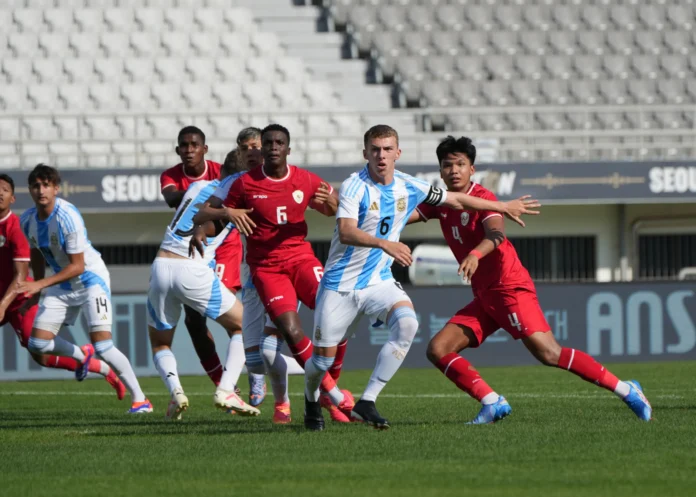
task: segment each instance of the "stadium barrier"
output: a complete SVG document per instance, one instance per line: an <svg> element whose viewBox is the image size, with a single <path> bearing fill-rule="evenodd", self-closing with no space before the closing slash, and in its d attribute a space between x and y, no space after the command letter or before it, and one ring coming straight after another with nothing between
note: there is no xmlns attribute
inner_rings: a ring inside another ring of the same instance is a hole
<svg viewBox="0 0 696 497"><path fill-rule="evenodd" d="M556 337L563 346L583 349L604 363L619 362L634 362L696 359L696 289L690 282L667 282L663 283L579 284L538 284L539 300ZM404 367L430 367L424 353L430 337L439 331L453 314L472 299L470 287L412 287L407 289L415 305L421 325L412 348L405 361ZM146 295L118 295L113 298L115 343L130 359L138 376L156 376L147 336ZM20 346L10 327L5 325L0 342L0 380L16 380L70 378L72 374L62 371L40 368ZM478 366L498 366L536 364L535 360L520 343L516 343L502 329L490 337L482 347L463 353ZM389 337L386 327L372 327L367 319L362 319L349 345L344 368L355 369L373 368L379 349ZM204 375L184 326L182 313L173 347L181 375ZM63 329L60 334L77 343L85 343L88 339L84 318L70 329ZM224 358L226 347L226 334L216 323L210 322L220 357ZM302 308L301 315L307 333L312 329L313 316L310 310Z"/></svg>

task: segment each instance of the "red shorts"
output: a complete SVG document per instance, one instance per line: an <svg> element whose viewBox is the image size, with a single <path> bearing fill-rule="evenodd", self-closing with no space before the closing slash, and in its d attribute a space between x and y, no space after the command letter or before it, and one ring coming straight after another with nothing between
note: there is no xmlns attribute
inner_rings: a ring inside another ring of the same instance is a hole
<svg viewBox="0 0 696 497"><path fill-rule="evenodd" d="M218 277L225 287L235 293L242 288L240 270L243 254L243 249L239 233L236 229L232 230L216 251L216 266L215 270Z"/></svg>
<svg viewBox="0 0 696 497"><path fill-rule="evenodd" d="M486 338L502 327L516 340L537 332L545 332L550 331L550 327L539 304L535 290L523 288L505 288L503 289L489 289L479 293L476 298L465 307L457 312L448 322L470 328L478 339L478 344L470 346L476 347L483 343Z"/></svg>
<svg viewBox="0 0 696 497"><path fill-rule="evenodd" d="M30 338L36 314L38 310L38 305L34 305L28 309L26 313L21 314L19 310L21 304L15 306L6 312L4 321L0 325L10 324L16 333L22 347L27 348L29 339Z"/></svg>
<svg viewBox="0 0 696 497"><path fill-rule="evenodd" d="M323 265L314 257L309 257L287 263L277 267L257 267L252 269L252 279L260 298L273 321L283 313L292 311L297 312L298 300L313 310L315 306L316 295L323 272Z"/></svg>

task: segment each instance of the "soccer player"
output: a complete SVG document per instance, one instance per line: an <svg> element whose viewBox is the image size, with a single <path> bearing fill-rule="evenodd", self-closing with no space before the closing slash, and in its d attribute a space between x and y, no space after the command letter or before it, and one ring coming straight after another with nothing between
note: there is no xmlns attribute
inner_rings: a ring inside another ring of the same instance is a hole
<svg viewBox="0 0 696 497"><path fill-rule="evenodd" d="M174 208L178 208L189 186L198 181L209 181L218 180L220 175L220 164L205 159L208 148L205 142L205 134L198 128L194 126L188 126L181 129L177 138L178 145L175 150L182 162L164 171L161 176L161 191L168 206ZM222 366L215 348L214 338L207 327L206 318L185 305L185 323L193 344L202 366L215 385L219 385L222 374ZM228 247L221 247L223 255L230 257L230 261L220 259L219 262L231 279L227 282L234 285L234 262L241 251L241 244L238 233L234 229Z"/></svg>
<svg viewBox="0 0 696 497"><path fill-rule="evenodd" d="M438 219L445 239L460 264L459 274L471 283L475 299L457 312L429 343L427 353L429 360L459 388L483 404L482 408L471 424L493 423L510 414L511 408L505 398L497 394L481 377L472 365L458 353L463 350L480 346L486 338L502 327L515 339L520 339L530 352L543 364L570 371L585 380L613 392L623 400L639 418L646 421L650 420L652 409L637 381L622 381L586 353L576 349L561 347L555 339L540 307L533 282L528 272L522 265L513 246L505 236L502 216L493 210L478 212L425 203L418 206L416 215L412 221ZM476 149L469 138L449 136L436 147L441 176L447 186L448 196L455 192L464 193L473 198L495 200L494 193L471 181L475 168Z"/></svg>
<svg viewBox="0 0 696 497"><path fill-rule="evenodd" d="M280 351L282 339L286 339L294 357L302 367L311 356L312 342L304 335L297 310L298 300L313 310L319 281L324 270L306 239L307 227L304 214L308 206L327 216L334 216L337 200L331 188L316 175L287 163L287 158L290 153L290 135L287 129L277 124L271 124L262 131L263 165L240 176L231 186L224 204L226 208L226 220L231 221L247 239L247 263L250 267L253 283L265 308L278 330L266 330L259 344L268 375L282 376L288 367ZM351 392L339 390L332 375L326 375L322 381L322 388L327 394L328 408L334 421L349 422L348 415L353 404Z"/></svg>
<svg viewBox="0 0 696 497"><path fill-rule="evenodd" d="M39 163L28 176L29 191L35 205L20 216L21 229L31 245L30 258L35 281L20 281L16 291L30 299L25 305L30 309L42 295L27 348L33 354L47 354L70 358L80 362L75 372L78 381L84 380L89 370L92 358L96 354L111 367L130 392L132 403L129 413L152 413L152 404L145 398L128 358L114 346L111 332L112 312L109 274L100 254L91 246L81 214L74 205L56 196L60 190L60 177L56 168ZM92 343L79 347L57 336L61 326L74 324L81 310L85 313ZM54 275L45 277L45 262L51 266Z"/></svg>
<svg viewBox="0 0 696 497"><path fill-rule="evenodd" d="M0 173L0 326L9 323L16 333L22 347L27 348L35 316L38 309L38 305L25 306L27 299L17 292L18 285L27 279L30 256L29 244L21 230L19 217L9 209L15 200L14 192L15 186L11 177ZM119 400L123 399L126 391L125 387L108 365L103 361L93 358L88 365L89 372L101 374L116 391ZM68 357L30 353L35 362L44 367L75 371L80 365L76 360Z"/></svg>
<svg viewBox="0 0 696 497"><path fill-rule="evenodd" d="M324 422L319 403L319 380L333 363L338 344L353 333L361 315L367 315L375 322L386 322L390 329L390 338L380 351L374 371L363 394L351 411L352 417L381 429L389 428L388 421L378 414L375 405L376 398L401 365L418 330L418 321L410 298L393 278L391 266L394 261L408 267L412 261L409 247L399 242L400 234L417 205L422 202L436 206L443 205L458 209L491 210L507 214L521 224L520 215L537 213L527 209L538 205L537 201L521 199L510 202L497 202L475 198L462 193L448 193L414 177L395 170L395 163L400 155L398 133L387 125L376 125L364 134L364 158L369 162L362 171L353 174L340 186L337 228L334 233L325 272L318 291L314 321L314 354L305 366L305 428L312 430L324 430Z"/></svg>
<svg viewBox="0 0 696 497"><path fill-rule="evenodd" d="M199 208L219 186L220 180L209 181L197 181L189 187L166 232L151 271L150 288L148 293L149 333L156 367L171 394L171 398L166 415L167 419L178 420L190 404L180 383L175 357L170 349L183 305L187 305L202 315L215 320L226 329L230 338L225 368L214 396L214 402L217 407L244 415L254 416L259 414L259 410L241 400L235 390L244 362L235 357L235 350L240 349L241 338L242 306L233 293L222 285L213 268L216 249L227 237L230 226L211 231L219 233L207 239L203 255L189 258L189 243L195 227L193 219ZM222 178L227 177L227 170L223 169Z"/></svg>

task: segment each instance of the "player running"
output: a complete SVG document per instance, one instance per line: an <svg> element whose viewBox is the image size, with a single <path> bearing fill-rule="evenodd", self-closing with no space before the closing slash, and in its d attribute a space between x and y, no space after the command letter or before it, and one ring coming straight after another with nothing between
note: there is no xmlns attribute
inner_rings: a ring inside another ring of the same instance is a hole
<svg viewBox="0 0 696 497"><path fill-rule="evenodd" d="M253 283L266 310L279 331L267 329L260 342L261 354L269 375L283 376L288 367L280 351L283 337L287 341L294 357L302 367L311 356L312 342L304 335L297 310L298 300L314 310L317 287L324 270L306 239L307 227L304 214L308 206L327 216L334 216L337 200L331 187L314 174L286 162L290 151L290 135L287 129L277 124L271 124L262 131L263 165L240 176L232 185L224 204L227 209L225 218L233 223L247 239L247 262L250 268ZM327 374L322 381L322 388L327 394L326 405L335 421L348 422L353 402L350 392L339 390L332 375ZM338 377L341 368L336 368L331 372ZM201 215L201 220L211 218Z"/></svg>
<svg viewBox="0 0 696 497"><path fill-rule="evenodd" d="M459 388L483 404L479 414L469 424L483 424L495 422L512 413L508 402L488 385L470 363L458 354L463 349L479 347L486 338L502 327L515 339L520 339L530 352L543 364L570 371L583 379L613 392L622 399L641 420L650 421L652 409L637 381L621 381L585 352L560 346L555 339L540 307L533 282L528 272L522 265L513 246L505 236L502 217L495 211L478 212L425 204L418 205L416 214L410 221L438 219L445 239L460 264L459 274L471 283L475 299L455 314L445 326L433 337L428 346L426 357ZM476 149L469 138L448 136L437 148L440 173L450 195L454 192L465 193L473 198L495 200L495 194L470 180L475 171Z"/></svg>
<svg viewBox="0 0 696 497"><path fill-rule="evenodd" d="M540 205L536 201L521 199L510 202L497 202L475 198L461 193L448 193L414 177L395 170L395 163L401 154L397 131L387 125L378 125L369 129L364 136L364 158L369 162L362 171L352 174L340 187L337 221L324 276L318 292L314 320L314 354L305 367L305 428L312 430L324 430L324 422L319 403L319 381L333 362L339 343L354 333L361 315L367 315L375 322L386 322L390 330L390 338L380 351L374 371L363 394L352 410L351 416L383 430L389 427L388 421L380 416L375 406L377 396L399 368L409 350L418 328L418 321L410 298L393 278L391 266L394 261L408 267L412 262L410 249L398 240L411 214L420 202L435 206L443 205L457 209L491 210L509 215L521 224L520 215L538 213L527 209Z"/></svg>
<svg viewBox="0 0 696 497"><path fill-rule="evenodd" d="M213 319L225 328L230 338L224 370L214 396L214 402L216 407L249 416L258 416L260 411L241 400L234 390L245 362L237 360L234 353L241 341L242 305L231 291L221 284L213 268L216 249L228 235L231 225L220 229L210 228L219 233L206 240L206 248L201 256L193 253L193 258L189 258L189 243L195 227L193 220L200 205L206 202L219 185L221 180L197 181L190 186L166 231L151 270L150 283L147 299L149 333L155 365L171 395L166 417L171 420L180 420L182 414L190 405L181 385L174 355L171 348L183 304L204 316ZM227 177L227 170L223 169L222 178Z"/></svg>
<svg viewBox="0 0 696 497"><path fill-rule="evenodd" d="M15 200L14 192L15 186L11 177L0 173L0 326L9 323L16 333L22 347L27 348L35 316L38 309L36 304L27 306L25 296L17 292L18 283L31 279L27 277L30 258L29 244L21 230L19 217L9 209ZM126 389L111 368L103 361L94 358L89 361L89 372L101 374L116 391L119 400L123 399ZM44 367L75 371L81 365L75 359L53 355L42 355L30 353L35 362Z"/></svg>
<svg viewBox="0 0 696 497"><path fill-rule="evenodd" d="M112 312L109 274L100 254L91 246L82 216L74 205L57 197L60 190L60 176L55 168L39 163L28 176L29 191L35 205L20 216L21 229L31 245L30 259L35 281L20 281L16 291L29 299L24 305L30 310L43 292L27 347L32 354L46 354L70 358L79 362L75 372L78 381L84 380L90 368L97 369L90 363L96 353L107 363L125 385L131 395L132 403L129 413L152 413L152 405L143 394L128 358L114 346L111 332ZM61 326L74 324L81 310L85 313L92 343L79 347L57 336ZM53 276L45 277L45 262L53 269Z"/></svg>
<svg viewBox="0 0 696 497"><path fill-rule="evenodd" d="M198 181L209 181L218 180L220 176L220 164L205 159L208 148L205 142L205 134L196 126L187 126L180 130L177 140L178 145L175 150L183 162L163 172L161 176L162 193L169 207L178 208L189 186ZM185 306L185 323L196 352L204 369L215 385L218 386L223 372L219 357L216 351L213 335L208 329L205 317ZM239 265L241 261L241 241L237 230L230 230L228 237L221 243L216 254L216 271L225 286L233 292L238 291L241 287L239 271Z"/></svg>

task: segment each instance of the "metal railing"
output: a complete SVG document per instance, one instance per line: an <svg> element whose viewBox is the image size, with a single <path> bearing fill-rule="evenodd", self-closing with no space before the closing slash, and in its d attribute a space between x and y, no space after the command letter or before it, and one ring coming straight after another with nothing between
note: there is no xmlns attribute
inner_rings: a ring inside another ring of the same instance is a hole
<svg viewBox="0 0 696 497"><path fill-rule="evenodd" d="M633 159L688 158L696 148L696 106L656 105L652 106L596 106L468 107L359 111L345 110L325 111L279 110L184 112L53 112L30 112L0 115L0 163L6 167L13 162L24 167L33 166L26 162L41 156L55 164L76 167L90 167L97 157L102 165L147 167L171 160L177 131L181 127L194 123L205 131L214 153L222 155L234 146L234 138L241 127L278 122L287 124L292 134L292 150L300 155L300 162L309 165L325 165L361 162L362 135L370 126L380 123L390 124L400 131L402 162L432 162L435 144L446 134L465 134L481 142L483 147L490 149L486 157L497 162L550 160ZM654 116L660 113L676 113L684 118L678 128L655 128ZM500 130L485 129L479 120L496 116L522 124L525 129L506 129L502 120ZM567 115L595 125L584 128L573 128L564 120ZM548 115L561 116L559 129L541 124ZM453 129L449 116L458 116L457 122L468 119L467 129ZM444 131L431 131L434 121L445 123ZM159 126L171 120L164 133ZM111 127L112 133L106 133L99 126Z"/></svg>

